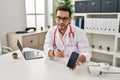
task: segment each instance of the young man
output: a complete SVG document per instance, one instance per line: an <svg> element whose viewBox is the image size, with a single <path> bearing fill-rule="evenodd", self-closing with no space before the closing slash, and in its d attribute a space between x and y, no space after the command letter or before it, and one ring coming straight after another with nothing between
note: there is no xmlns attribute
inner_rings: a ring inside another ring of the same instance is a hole
<svg viewBox="0 0 120 80"><path fill-rule="evenodd" d="M71 20L71 11L69 7L65 6L61 6L57 8L56 13L56 20L55 18L57 25L49 29L48 33L47 33L44 47L44 51L47 56L51 58L57 57L61 58L66 56L70 56L73 51L74 53L74 51L79 53L78 62L82 62L89 61L91 57L91 54L88 41L86 36L84 32L84 31L79 28L75 26L73 26L70 24Z"/></svg>

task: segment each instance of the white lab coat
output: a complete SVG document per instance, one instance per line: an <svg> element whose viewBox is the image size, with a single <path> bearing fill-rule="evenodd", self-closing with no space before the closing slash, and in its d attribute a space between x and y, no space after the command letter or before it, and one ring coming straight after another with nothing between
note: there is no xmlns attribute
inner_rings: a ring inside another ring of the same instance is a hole
<svg viewBox="0 0 120 80"><path fill-rule="evenodd" d="M68 26L66 33L67 35L65 36L63 42L59 34L58 29L55 36L56 40L55 39L56 43L55 41L56 45L56 48L64 51L64 56L70 56L73 51L75 51L79 53L79 55L84 55L86 57L86 61L89 61L91 57L91 52L89 46L88 40L86 36L86 35L83 30L77 27L73 26L72 25L72 30L74 33L74 37L69 37L70 27ZM50 50L54 50L53 44L54 42L54 32L57 27L58 26L53 26L55 27L51 27L48 31L46 35L46 38L44 46L44 52L48 57L48 51Z"/></svg>

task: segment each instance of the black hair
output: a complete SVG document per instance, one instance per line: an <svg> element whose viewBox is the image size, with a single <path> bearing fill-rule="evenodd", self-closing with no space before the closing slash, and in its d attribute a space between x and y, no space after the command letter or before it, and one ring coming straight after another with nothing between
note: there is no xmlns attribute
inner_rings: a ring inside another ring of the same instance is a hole
<svg viewBox="0 0 120 80"><path fill-rule="evenodd" d="M69 16L71 17L71 12L72 14L71 9L67 6L61 6L57 8L56 11L56 15L58 10L65 11L69 12Z"/></svg>

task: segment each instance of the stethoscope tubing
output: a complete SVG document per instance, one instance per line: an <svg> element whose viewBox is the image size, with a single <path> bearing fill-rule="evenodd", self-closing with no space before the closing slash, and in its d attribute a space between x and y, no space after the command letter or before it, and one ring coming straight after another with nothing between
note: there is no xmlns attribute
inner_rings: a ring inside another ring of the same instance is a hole
<svg viewBox="0 0 120 80"><path fill-rule="evenodd" d="M55 50L56 47L56 33L58 28L56 27L55 31L54 32L54 37L53 46ZM71 37L74 38L74 33L72 29L72 28L71 24L70 27L69 38ZM71 36L71 34L72 34L72 35Z"/></svg>

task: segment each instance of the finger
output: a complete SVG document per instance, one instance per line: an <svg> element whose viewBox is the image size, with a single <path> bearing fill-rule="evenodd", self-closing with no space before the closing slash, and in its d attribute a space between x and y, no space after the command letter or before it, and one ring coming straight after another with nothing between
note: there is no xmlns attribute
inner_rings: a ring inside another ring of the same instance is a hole
<svg viewBox="0 0 120 80"><path fill-rule="evenodd" d="M59 57L59 53L60 53L57 48L56 50L55 48L54 53L56 57Z"/></svg>
<svg viewBox="0 0 120 80"><path fill-rule="evenodd" d="M60 51L62 50L58 49L56 50Z"/></svg>
<svg viewBox="0 0 120 80"><path fill-rule="evenodd" d="M77 66L80 66L80 62L78 60L76 63Z"/></svg>
<svg viewBox="0 0 120 80"><path fill-rule="evenodd" d="M64 56L63 53L58 53L63 57Z"/></svg>
<svg viewBox="0 0 120 80"><path fill-rule="evenodd" d="M59 51L58 49L58 54L63 57L64 56L63 51Z"/></svg>
<svg viewBox="0 0 120 80"><path fill-rule="evenodd" d="M62 51L57 49L56 52L58 53L62 53Z"/></svg>
<svg viewBox="0 0 120 80"><path fill-rule="evenodd" d="M69 69L73 71L75 69L70 68Z"/></svg>
<svg viewBox="0 0 120 80"><path fill-rule="evenodd" d="M57 55L60 57L65 57L63 55L59 54Z"/></svg>
<svg viewBox="0 0 120 80"><path fill-rule="evenodd" d="M55 49L54 52L56 55L56 57L64 57L63 50L57 49Z"/></svg>
<svg viewBox="0 0 120 80"><path fill-rule="evenodd" d="M74 70L76 68L76 64L74 68L69 68L70 70Z"/></svg>

